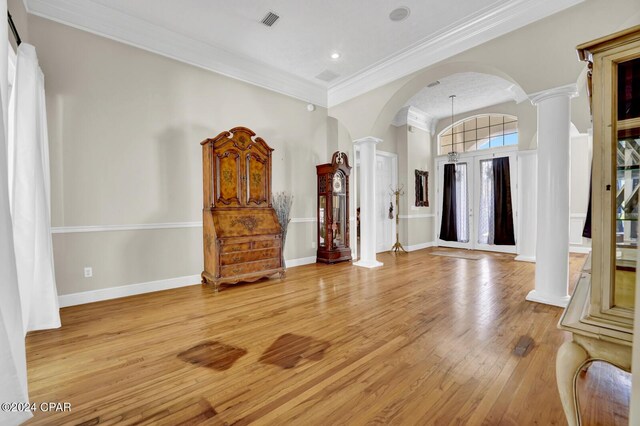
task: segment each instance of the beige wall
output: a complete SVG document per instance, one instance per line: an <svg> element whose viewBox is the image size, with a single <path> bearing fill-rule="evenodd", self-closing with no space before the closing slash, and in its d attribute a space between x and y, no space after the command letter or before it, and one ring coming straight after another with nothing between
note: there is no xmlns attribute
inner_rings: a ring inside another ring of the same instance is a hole
<svg viewBox="0 0 640 426"><path fill-rule="evenodd" d="M200 141L236 126L250 127L273 147L273 191L290 191L294 196L292 217L315 218L316 164L327 162L327 111L321 107L309 113L304 102L132 47L33 16L28 16L29 42L35 45L45 75L51 157L52 199L52 225L56 227L194 222L201 220L201 158ZM202 270L200 227L136 231L54 234L54 244L58 290L63 294L196 274ZM285 255L287 259L315 256L315 222L290 223ZM94 278L83 278L83 266L94 266Z"/></svg>

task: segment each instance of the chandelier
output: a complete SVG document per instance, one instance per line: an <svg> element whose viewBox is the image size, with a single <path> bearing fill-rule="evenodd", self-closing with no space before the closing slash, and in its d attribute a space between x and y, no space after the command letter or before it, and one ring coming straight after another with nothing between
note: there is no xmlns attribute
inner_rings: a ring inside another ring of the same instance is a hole
<svg viewBox="0 0 640 426"><path fill-rule="evenodd" d="M453 163L458 162L459 156L458 152L455 151L454 146L454 100L457 95L450 95L451 103L451 150L448 154L448 162Z"/></svg>

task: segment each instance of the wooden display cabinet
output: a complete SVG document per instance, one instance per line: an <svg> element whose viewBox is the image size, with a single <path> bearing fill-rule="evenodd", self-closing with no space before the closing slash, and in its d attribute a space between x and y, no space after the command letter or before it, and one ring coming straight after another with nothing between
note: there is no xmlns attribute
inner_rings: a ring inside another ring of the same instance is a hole
<svg viewBox="0 0 640 426"><path fill-rule="evenodd" d="M640 183L640 25L630 29L578 46L578 54L581 60L588 62L589 69L588 80L593 122L592 211L592 252L586 263L579 281L558 326L572 333L572 340L564 343L558 351L557 364L558 387L569 425L580 425L580 416L575 387L578 373L595 360L605 361L627 371L631 369L631 351L635 305L636 265L638 246L638 207Z"/></svg>
<svg viewBox="0 0 640 426"><path fill-rule="evenodd" d="M318 230L317 253L317 262L332 263L351 260L350 236L349 231L349 176L351 168L345 153L337 151L333 154L331 163L317 165L317 186L318 190L317 207Z"/></svg>

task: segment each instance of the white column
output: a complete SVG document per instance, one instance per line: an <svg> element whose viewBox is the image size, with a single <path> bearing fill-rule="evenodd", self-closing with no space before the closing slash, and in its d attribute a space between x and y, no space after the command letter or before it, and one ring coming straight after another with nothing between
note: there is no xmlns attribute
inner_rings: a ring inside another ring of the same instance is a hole
<svg viewBox="0 0 640 426"><path fill-rule="evenodd" d="M537 212L537 150L525 150L523 151L518 151L518 198L517 223L518 225L517 256L515 260L520 261L535 262L536 258L536 228L537 222L536 218Z"/></svg>
<svg viewBox="0 0 640 426"><path fill-rule="evenodd" d="M569 242L570 164L570 99L577 94L576 85L572 84L531 95L532 104L537 105L538 170L537 183L538 188L537 207L537 229L535 289L527 294L526 300L557 306L565 307L569 301L568 288Z"/></svg>
<svg viewBox="0 0 640 426"><path fill-rule="evenodd" d="M360 163L360 168L358 177L360 184L359 192L360 196L360 260L353 265L372 268L384 265L376 260L375 187L375 173L376 145L383 140L371 136L359 139L353 142L359 147Z"/></svg>

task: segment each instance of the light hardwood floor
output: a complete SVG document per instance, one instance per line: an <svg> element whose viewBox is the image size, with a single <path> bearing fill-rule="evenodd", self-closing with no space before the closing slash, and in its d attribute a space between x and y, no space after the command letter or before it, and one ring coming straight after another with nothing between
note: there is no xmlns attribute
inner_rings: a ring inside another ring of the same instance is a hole
<svg viewBox="0 0 640 426"><path fill-rule="evenodd" d="M524 301L533 284L534 264L513 261L513 256L486 253L480 261L431 255L428 249L401 255L380 254L384 267L369 270L345 264L332 265L317 264L289 269L285 280L276 279L224 289L218 294L198 285L184 288L62 309L62 329L29 334L27 341L29 382L32 401L71 402L72 410L66 413L37 413L31 424L251 424L432 424L539 425L566 424L555 384L555 352L568 335L555 328L562 309ZM605 366L595 365L579 380L586 424L625 424L630 378ZM572 282L576 278L585 257L571 256Z"/></svg>

